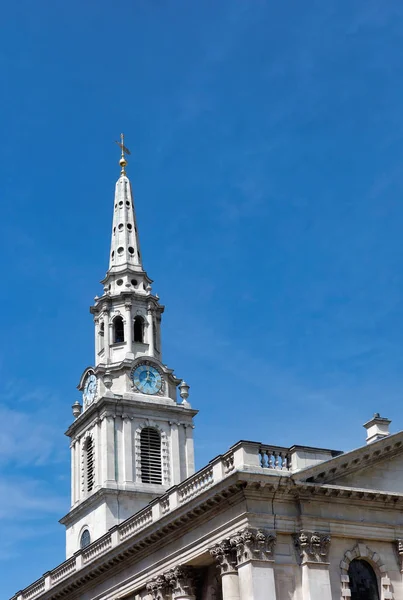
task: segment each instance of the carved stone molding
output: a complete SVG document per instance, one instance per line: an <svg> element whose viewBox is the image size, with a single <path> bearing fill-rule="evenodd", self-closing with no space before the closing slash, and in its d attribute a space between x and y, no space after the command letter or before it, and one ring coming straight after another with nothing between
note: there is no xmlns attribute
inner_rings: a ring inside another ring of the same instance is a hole
<svg viewBox="0 0 403 600"><path fill-rule="evenodd" d="M229 539L224 539L219 543L210 548L209 551L216 561L220 570L221 575L232 573L236 573L236 567L237 561L236 548L231 544Z"/></svg>
<svg viewBox="0 0 403 600"><path fill-rule="evenodd" d="M265 531L261 529L256 529L248 527L234 535L231 539L231 545L236 548L238 565L251 560L256 560L263 561L274 560L274 552L276 541L276 535L273 533Z"/></svg>
<svg viewBox="0 0 403 600"><path fill-rule="evenodd" d="M317 532L311 532L303 530L294 535L294 543L302 562L313 562L322 563L328 561L328 555L331 538L330 535Z"/></svg>
<svg viewBox="0 0 403 600"><path fill-rule="evenodd" d="M167 583L164 576L160 575L153 578L146 583L146 588L148 593L152 596L153 600L166 600L169 591Z"/></svg>
<svg viewBox="0 0 403 600"><path fill-rule="evenodd" d="M167 583L172 592L172 598L195 598L195 583L194 572L192 568L187 566L178 566L164 573L164 576Z"/></svg>

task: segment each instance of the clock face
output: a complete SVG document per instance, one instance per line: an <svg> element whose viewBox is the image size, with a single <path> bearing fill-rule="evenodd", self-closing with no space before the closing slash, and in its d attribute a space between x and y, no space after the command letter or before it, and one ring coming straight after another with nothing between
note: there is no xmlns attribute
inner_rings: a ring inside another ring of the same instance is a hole
<svg viewBox="0 0 403 600"><path fill-rule="evenodd" d="M161 375L157 369L150 365L144 364L139 364L134 370L132 376L134 385L139 391L143 393L152 395L157 393L161 390L162 386L162 379Z"/></svg>
<svg viewBox="0 0 403 600"><path fill-rule="evenodd" d="M83 399L86 406L90 405L94 400L96 396L97 388L97 380L94 374L88 375L84 386L83 393Z"/></svg>

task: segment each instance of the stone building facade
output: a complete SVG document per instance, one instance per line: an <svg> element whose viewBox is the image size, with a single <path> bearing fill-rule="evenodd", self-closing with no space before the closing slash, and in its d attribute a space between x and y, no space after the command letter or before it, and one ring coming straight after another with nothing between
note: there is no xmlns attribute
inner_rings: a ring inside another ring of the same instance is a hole
<svg viewBox="0 0 403 600"><path fill-rule="evenodd" d="M74 420L67 432L71 442L71 510L61 521L66 527L66 560L12 598L17 600L403 600L403 433L389 434L389 421L376 414L366 425L367 441L351 453L300 446L288 448L241 441L194 473L193 419L197 412L189 403L189 386L162 362L161 319L164 308L152 291L152 282L143 267L130 182L126 174L125 148L122 140L121 174L116 185L109 269L103 282L104 291L91 308L95 327L95 364L84 370L79 385L84 401L73 405Z"/></svg>

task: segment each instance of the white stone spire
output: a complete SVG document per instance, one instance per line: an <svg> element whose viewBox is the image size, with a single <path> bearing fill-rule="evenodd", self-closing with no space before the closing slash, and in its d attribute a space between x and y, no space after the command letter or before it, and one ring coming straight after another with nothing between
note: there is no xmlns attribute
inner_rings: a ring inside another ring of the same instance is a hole
<svg viewBox="0 0 403 600"><path fill-rule="evenodd" d="M125 170L127 163L125 155L129 154L122 136L119 145L122 152L120 160L121 173L116 185L113 212L112 236L108 271L102 283L104 287L102 296L96 296L90 310L94 318L95 338L95 365L85 368L77 388L82 392L83 407L78 401L73 404L74 421L67 433L71 440L72 464L72 507L62 522L66 525L66 539L67 557L71 556L86 542L97 539L171 487L179 483L194 473L193 418L197 413L188 402L189 388L162 360L161 318L165 308L151 289L152 281L144 270L141 258L131 186ZM177 388L180 383L181 403L178 398Z"/></svg>
<svg viewBox="0 0 403 600"><path fill-rule="evenodd" d="M109 268L110 271L116 267L127 266L141 271L143 270L134 208L133 196L129 179L123 171L116 184L114 206Z"/></svg>

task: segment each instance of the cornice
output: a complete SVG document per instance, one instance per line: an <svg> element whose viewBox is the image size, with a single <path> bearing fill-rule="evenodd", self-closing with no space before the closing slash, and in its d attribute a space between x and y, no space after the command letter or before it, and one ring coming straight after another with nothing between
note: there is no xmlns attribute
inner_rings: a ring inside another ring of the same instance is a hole
<svg viewBox="0 0 403 600"><path fill-rule="evenodd" d="M362 469L373 466L379 462L403 452L403 431L386 437L380 440L343 454L314 466L302 470L294 473L295 479L315 483L328 483L346 475L350 474Z"/></svg>
<svg viewBox="0 0 403 600"><path fill-rule="evenodd" d="M198 414L198 410L186 407L186 405L178 404L171 400L172 404L160 402L156 400L154 402L138 400L137 398L131 398L105 395L98 399L79 416L69 427L64 434L71 438L81 434L82 430L106 418L142 418L143 420L152 415L156 415L176 421L180 423L188 424L190 419ZM140 411L138 415L135 411ZM142 410L144 414L139 414Z"/></svg>

